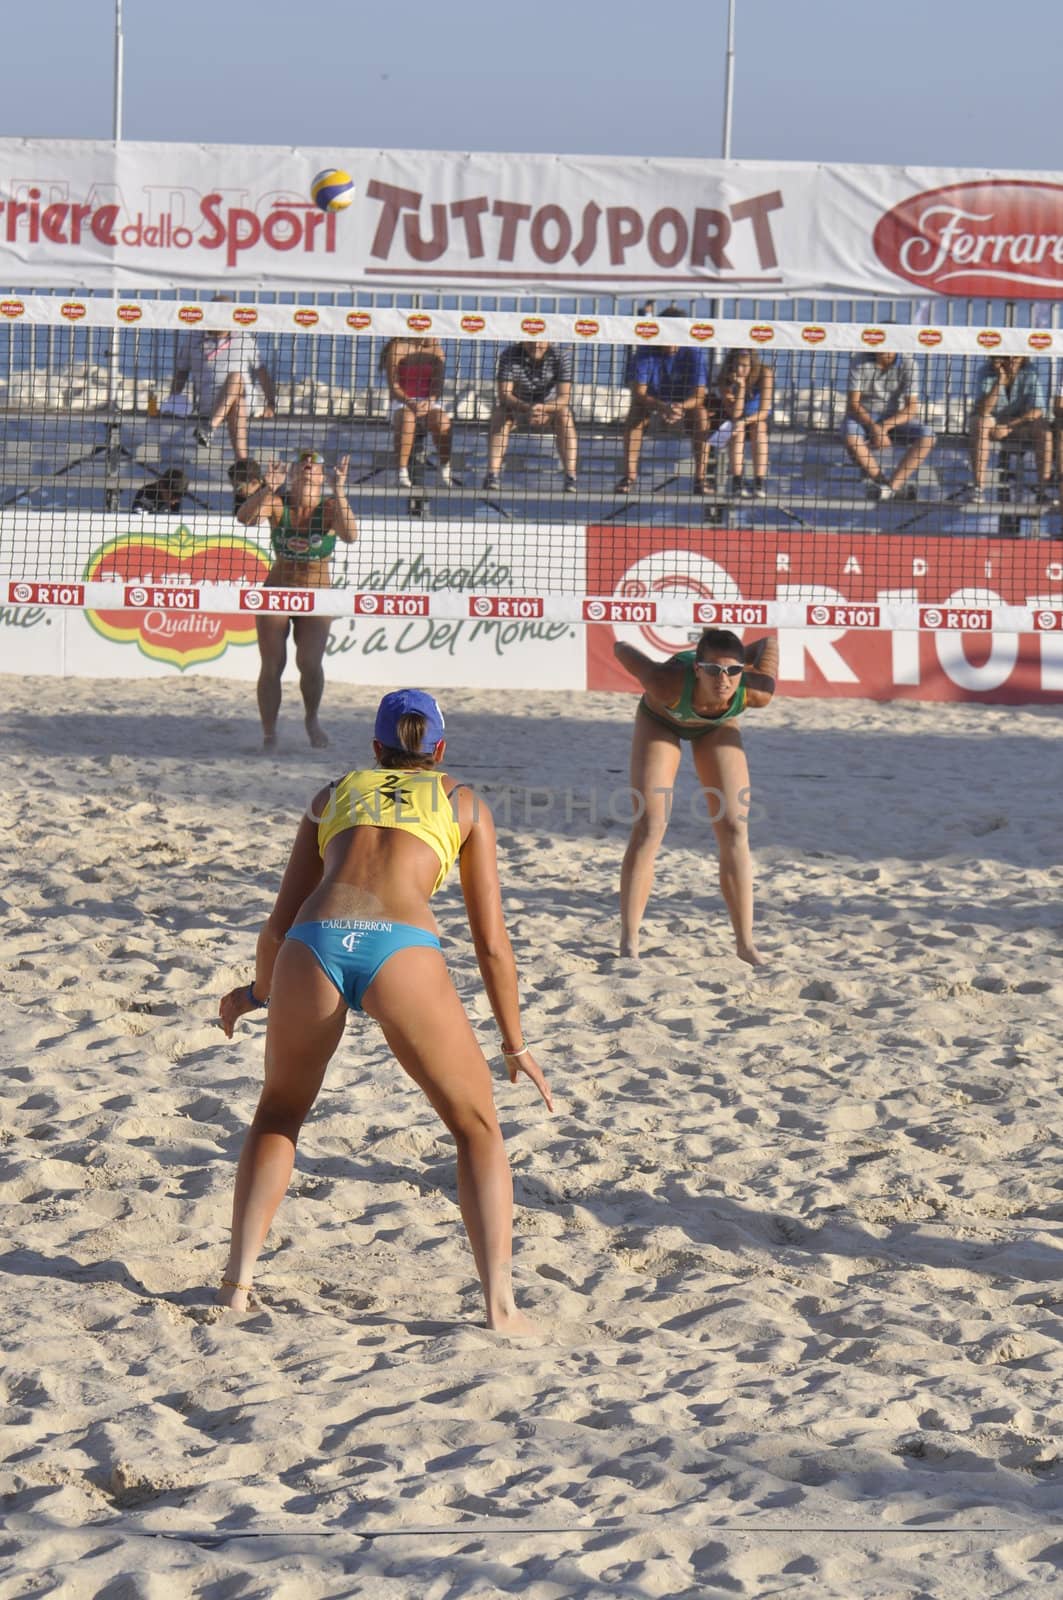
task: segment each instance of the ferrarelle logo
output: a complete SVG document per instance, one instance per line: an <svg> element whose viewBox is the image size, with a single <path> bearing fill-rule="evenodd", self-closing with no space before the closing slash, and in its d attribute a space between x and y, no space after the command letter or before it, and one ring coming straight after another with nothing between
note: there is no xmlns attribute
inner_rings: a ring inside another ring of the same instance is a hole
<svg viewBox="0 0 1063 1600"><path fill-rule="evenodd" d="M890 272L932 292L949 295L1010 295L1027 299L1063 298L1063 186L1045 182L1004 179L953 185L911 196L882 217L874 230L875 253Z"/></svg>

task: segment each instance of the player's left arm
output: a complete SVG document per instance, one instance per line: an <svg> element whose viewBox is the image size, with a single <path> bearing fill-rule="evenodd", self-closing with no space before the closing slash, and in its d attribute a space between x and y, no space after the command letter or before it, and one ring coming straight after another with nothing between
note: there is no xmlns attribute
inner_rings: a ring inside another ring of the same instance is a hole
<svg viewBox="0 0 1063 1600"><path fill-rule="evenodd" d="M776 636L767 636L746 647L747 670L745 674L746 703L749 708L765 707L771 700L775 692L778 667L778 642Z"/></svg>
<svg viewBox="0 0 1063 1600"><path fill-rule="evenodd" d="M329 526L344 543L353 543L358 535L356 519L347 497L347 480L350 462L350 456L345 454L339 458L332 475L333 497L327 502L326 511Z"/></svg>

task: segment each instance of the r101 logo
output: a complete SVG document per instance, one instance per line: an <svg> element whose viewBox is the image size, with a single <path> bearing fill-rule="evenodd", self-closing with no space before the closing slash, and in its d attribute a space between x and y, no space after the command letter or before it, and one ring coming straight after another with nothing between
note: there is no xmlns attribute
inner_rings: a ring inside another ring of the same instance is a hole
<svg viewBox="0 0 1063 1600"><path fill-rule="evenodd" d="M590 599L583 602L582 610L583 620L590 622L616 622L632 624L647 624L657 621L657 607L654 601L617 599Z"/></svg>
<svg viewBox="0 0 1063 1600"><path fill-rule="evenodd" d="M266 589L254 588L240 591L239 603L242 610L275 614L305 614L314 611L315 597L312 591L272 588Z"/></svg>
<svg viewBox="0 0 1063 1600"><path fill-rule="evenodd" d="M391 594L361 593L354 597L353 607L355 615L382 616L425 616L429 614L430 606L429 596L422 594Z"/></svg>
<svg viewBox="0 0 1063 1600"><path fill-rule="evenodd" d="M472 596L469 601L469 616L479 619L496 618L521 619L537 619L543 617L543 601L541 597L521 596L486 596Z"/></svg>
<svg viewBox="0 0 1063 1600"><path fill-rule="evenodd" d="M920 607L920 628L933 631L944 630L969 631L992 631L992 614L989 610L947 607Z"/></svg>
<svg viewBox="0 0 1063 1600"><path fill-rule="evenodd" d="M767 626L767 605L763 603L747 603L703 601L695 603L693 610L693 621L702 626L714 625L727 626Z"/></svg>

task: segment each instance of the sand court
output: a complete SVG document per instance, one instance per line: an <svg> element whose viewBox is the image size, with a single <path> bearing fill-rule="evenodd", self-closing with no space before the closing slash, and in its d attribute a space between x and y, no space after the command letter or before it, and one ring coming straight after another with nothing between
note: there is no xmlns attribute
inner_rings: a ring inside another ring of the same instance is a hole
<svg viewBox="0 0 1063 1600"><path fill-rule="evenodd" d="M499 821L500 860L529 1033L555 1093L555 1116L492 1063L516 1190L515 1283L548 1337L526 1344L489 1335L457 1207L451 1142L368 1021L352 1021L302 1138L293 1182L257 1268L257 1307L240 1322L218 1316L211 1299L223 1266L236 1155L260 1085L262 1025L252 1017L227 1042L215 1022L219 995L251 973L254 945L303 807L324 780L367 758L378 690L329 685L323 710L332 750L310 751L290 696L278 755L262 756L251 685L178 677L147 682L3 680L0 1191L8 1223L0 1257L4 1518L0 1594L251 1597L351 1595L428 1600L518 1592L535 1600L816 1594L817 1600L1053 1593L1063 1571L1063 1275L1060 1054L1063 899L1058 796L1063 740L1052 709L777 700L742 724L754 789L759 944L772 963L756 972L738 962L716 883L716 851L687 755L636 964L614 956L633 697L443 691L451 770L487 787ZM496 1042L454 882L435 901L449 962L487 1048Z"/></svg>

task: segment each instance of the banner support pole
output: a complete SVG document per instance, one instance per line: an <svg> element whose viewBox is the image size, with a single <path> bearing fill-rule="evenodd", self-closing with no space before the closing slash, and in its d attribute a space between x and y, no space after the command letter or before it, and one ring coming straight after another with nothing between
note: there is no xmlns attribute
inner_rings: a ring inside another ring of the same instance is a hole
<svg viewBox="0 0 1063 1600"><path fill-rule="evenodd" d="M115 0L114 63L113 102L113 140L116 144L122 140L123 86L124 66L124 44L122 26L122 0Z"/></svg>
<svg viewBox="0 0 1063 1600"><path fill-rule="evenodd" d="M735 18L736 0L728 0L727 44L726 53L722 145L722 156L725 161L731 159L733 95L734 87L735 52Z"/></svg>

